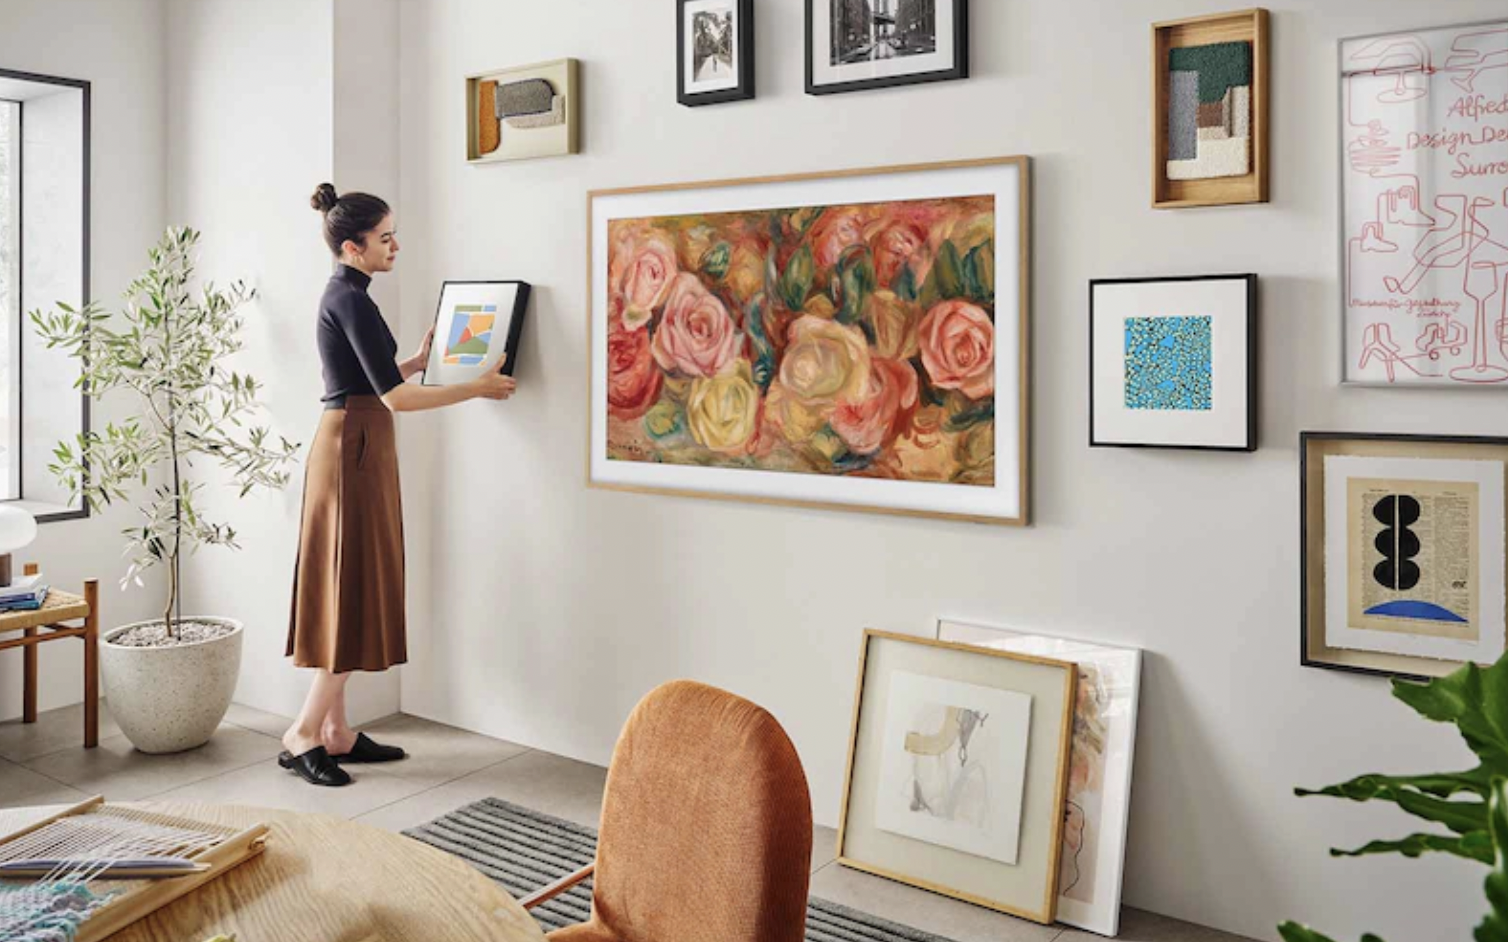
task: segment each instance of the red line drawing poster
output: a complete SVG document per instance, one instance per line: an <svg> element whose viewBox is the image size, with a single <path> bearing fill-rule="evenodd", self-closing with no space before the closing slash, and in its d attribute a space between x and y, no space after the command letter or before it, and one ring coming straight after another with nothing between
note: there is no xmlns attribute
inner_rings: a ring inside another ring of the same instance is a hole
<svg viewBox="0 0 1508 942"><path fill-rule="evenodd" d="M1504 22L1351 39L1341 42L1344 347L1345 382L1405 386L1508 388L1508 21Z"/></svg>

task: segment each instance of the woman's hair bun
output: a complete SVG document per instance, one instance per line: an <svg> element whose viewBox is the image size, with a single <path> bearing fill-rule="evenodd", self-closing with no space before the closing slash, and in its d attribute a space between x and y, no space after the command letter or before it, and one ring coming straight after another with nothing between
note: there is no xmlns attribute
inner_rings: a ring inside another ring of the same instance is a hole
<svg viewBox="0 0 1508 942"><path fill-rule="evenodd" d="M337 191L331 183L326 182L319 185L311 196L310 203L313 208L322 213L328 213L338 202Z"/></svg>

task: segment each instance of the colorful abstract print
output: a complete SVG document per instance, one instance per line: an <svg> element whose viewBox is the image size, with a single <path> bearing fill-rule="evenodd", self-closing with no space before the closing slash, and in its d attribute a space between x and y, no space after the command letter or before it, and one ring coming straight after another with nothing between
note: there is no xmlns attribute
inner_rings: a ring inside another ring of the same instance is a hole
<svg viewBox="0 0 1508 942"><path fill-rule="evenodd" d="M609 223L607 339L608 458L618 460L988 486L995 483L994 196L614 220Z"/></svg>
<svg viewBox="0 0 1508 942"><path fill-rule="evenodd" d="M1210 316L1130 317L1125 321L1125 397L1127 410L1206 411L1212 409L1212 325Z"/></svg>
<svg viewBox="0 0 1508 942"><path fill-rule="evenodd" d="M496 317L496 305L462 305L456 307L442 361L449 365L478 365L484 360L490 346Z"/></svg>
<svg viewBox="0 0 1508 942"><path fill-rule="evenodd" d="M1195 180L1248 175L1251 167L1251 122L1252 44L1248 42L1229 42L1201 46L1175 48L1169 51L1167 154L1166 177L1170 180Z"/></svg>

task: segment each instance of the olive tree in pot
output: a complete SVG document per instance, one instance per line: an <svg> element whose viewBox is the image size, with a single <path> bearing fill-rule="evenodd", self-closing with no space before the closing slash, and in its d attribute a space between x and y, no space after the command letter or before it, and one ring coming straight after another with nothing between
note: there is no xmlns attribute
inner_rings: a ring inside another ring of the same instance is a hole
<svg viewBox="0 0 1508 942"><path fill-rule="evenodd" d="M280 437L274 445L266 427L247 424L257 406L255 379L226 369L223 360L241 348L242 306L256 295L239 281L220 291L213 284L192 288L198 232L172 227L149 253L150 267L128 287L119 318L93 305L30 314L37 333L49 348L62 349L81 363L80 387L94 401L118 391L136 397L134 416L56 446L51 470L74 494L96 506L133 502L140 519L122 531L131 561L121 584L143 586L142 573L159 565L166 570L167 590L161 618L108 630L100 639L103 689L115 719L136 748L149 753L177 752L202 745L212 736L230 705L239 671L243 625L230 618L180 615L181 559L202 545L238 548L233 528L207 520L198 509L203 485L190 479L196 457L221 462L242 496L258 488L282 488L298 446Z"/></svg>

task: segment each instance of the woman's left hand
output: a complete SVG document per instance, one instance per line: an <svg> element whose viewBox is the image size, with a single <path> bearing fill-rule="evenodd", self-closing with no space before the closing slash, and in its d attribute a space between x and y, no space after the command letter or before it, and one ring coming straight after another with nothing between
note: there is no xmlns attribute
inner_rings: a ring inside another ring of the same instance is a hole
<svg viewBox="0 0 1508 942"><path fill-rule="evenodd" d="M432 326L426 334L422 342L419 350L414 359L420 370L424 369L428 363L435 330Z"/></svg>

